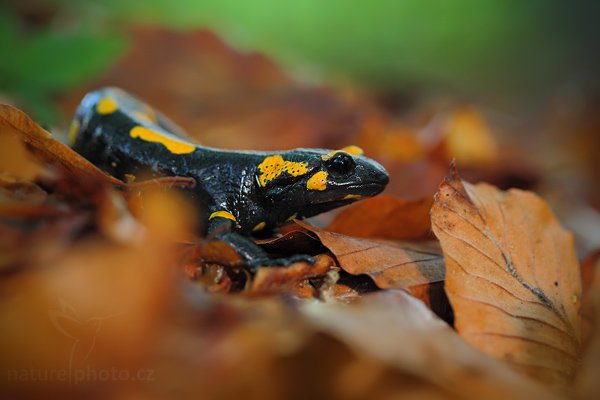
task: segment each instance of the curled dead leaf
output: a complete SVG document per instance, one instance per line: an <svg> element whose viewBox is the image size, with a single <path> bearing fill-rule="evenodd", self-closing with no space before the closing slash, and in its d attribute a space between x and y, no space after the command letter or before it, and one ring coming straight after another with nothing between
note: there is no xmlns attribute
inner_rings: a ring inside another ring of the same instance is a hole
<svg viewBox="0 0 600 400"><path fill-rule="evenodd" d="M429 301L427 291L423 291L423 287L435 283L444 282L444 264L441 252L436 242L411 243L355 238L319 229L304 222L296 221L299 225L315 233L324 245L333 253L342 269L353 275L365 274L371 277L377 286L382 289L399 288L406 290L425 301Z"/></svg>
<svg viewBox="0 0 600 400"><path fill-rule="evenodd" d="M9 150L19 152L18 143L13 143L15 138L27 145L27 149L38 162L57 168L61 174L60 178L65 180L61 188L64 193L81 194L95 194L102 185L111 185L131 191L136 191L153 187L167 188L176 187L192 187L196 184L192 178L184 177L168 177L146 180L148 181L126 183L105 173L83 157L59 141L50 133L38 125L26 114L17 108L4 104L0 104L0 138L8 137L11 145ZM11 165L10 171L15 173L18 178L23 170L34 168L18 164L17 166ZM33 162L28 155L19 153L19 159L29 160L30 165ZM26 176L32 179L38 175L29 172ZM42 168L42 165L37 164L37 169ZM4 164L0 164L1 170Z"/></svg>
<svg viewBox="0 0 600 400"><path fill-rule="evenodd" d="M581 301L581 287L579 267L576 259L572 235L561 227L546 204L532 193L518 190L503 192L487 184L472 185L464 182L454 173L440 185L432 210L432 227L442 246L447 269L446 290L455 314L457 331L471 344L489 354L504 360L517 369L544 382L562 386L566 385L572 377L578 360L581 340L581 319L579 313Z"/></svg>
<svg viewBox="0 0 600 400"><path fill-rule="evenodd" d="M0 104L0 131L7 130L14 132L28 147L35 158L44 163L49 164L61 170L65 177L75 178L78 184L71 189L82 189L87 193L96 191L98 182L124 186L124 182L106 174L74 151L54 138L51 134L42 128L23 112L12 106ZM64 188L68 191L68 186Z"/></svg>
<svg viewBox="0 0 600 400"><path fill-rule="evenodd" d="M73 208L83 208L91 203L97 206L98 212L97 222L102 232L120 242L137 241L142 233L140 227L130 214L128 208L135 209L135 200L143 201L142 193L160 193L163 198L173 199L178 196L173 192L166 194L165 189L194 187L195 179L184 177L166 177L137 182L126 183L105 173L74 151L60 142L21 111L8 105L0 105L0 136L2 140L9 138L10 147L6 151L15 152L19 158L26 160L29 164L18 163L14 165L10 164L4 172L9 174L0 179L1 189L6 189L10 197L21 196L19 203L3 201L0 205L0 216L16 218L46 217L63 214ZM145 201L147 212L143 215L163 218L146 218L155 223L159 219L160 230L168 234L182 233L182 227L194 220L192 207L171 207L167 204L162 204L158 207L148 207L157 201ZM63 199L57 202L52 202L47 199L46 193L32 182L42 179L52 193L68 195L70 203ZM130 201L127 205L115 188L122 189ZM29 163L37 167L36 173L24 172L30 170ZM23 189L28 190L24 199ZM36 204L26 204L34 200ZM0 163L0 169L5 167Z"/></svg>

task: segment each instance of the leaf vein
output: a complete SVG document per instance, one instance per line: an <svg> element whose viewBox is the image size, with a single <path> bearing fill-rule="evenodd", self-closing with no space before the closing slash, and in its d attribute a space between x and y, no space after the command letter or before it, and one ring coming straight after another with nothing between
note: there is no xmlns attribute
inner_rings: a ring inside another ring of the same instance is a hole
<svg viewBox="0 0 600 400"><path fill-rule="evenodd" d="M522 336L501 333L499 332L481 332L473 331L468 333L473 335L490 336L495 336L502 337L508 339L523 341L534 343L542 346L547 347L560 353L574 360L578 360L576 356L564 350L554 346L548 343L533 339Z"/></svg>
<svg viewBox="0 0 600 400"><path fill-rule="evenodd" d="M462 295L458 293L453 294L466 300L481 303L496 309L505 314L513 318L520 319L524 319L536 322L544 325L556 331L565 336L576 345L578 344L577 340L571 335L571 333L561 329L558 327L540 319L534 317L514 314L510 313L504 309L492 303L482 300L472 298Z"/></svg>

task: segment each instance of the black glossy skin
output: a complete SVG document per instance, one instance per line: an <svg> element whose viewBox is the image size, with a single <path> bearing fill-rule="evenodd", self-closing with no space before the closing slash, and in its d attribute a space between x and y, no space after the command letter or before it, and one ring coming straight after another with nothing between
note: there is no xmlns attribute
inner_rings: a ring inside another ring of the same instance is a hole
<svg viewBox="0 0 600 400"><path fill-rule="evenodd" d="M323 156L330 154L330 150L314 149L299 149L277 152L231 151L209 148L194 144L195 150L186 154L174 154L164 144L131 137L129 133L135 126L143 126L161 134L174 136L192 143L179 128L162 115L123 91L115 88L105 88L86 95L77 110L74 123L79 128L72 148L102 169L116 177L123 179L125 175L180 176L195 178L196 187L186 190L198 205L208 234L215 234L232 245L251 269L261 265L284 265L301 257L272 260L247 237L258 224L264 223L264 229L271 229L284 223L292 217L297 218L309 217L355 201L359 198L373 196L381 192L388 182L388 174L379 164L369 158L338 152L324 161ZM307 162L307 172L300 176L293 176L285 172L262 186L257 178L262 174L257 168L268 156L281 155L285 161ZM307 181L318 171L327 172L327 181L325 190L308 190ZM98 112L98 101L111 98L119 107L113 112L102 114ZM210 214L219 211L225 211L233 215L236 221L220 217L209 219ZM139 115L153 113L154 123Z"/></svg>

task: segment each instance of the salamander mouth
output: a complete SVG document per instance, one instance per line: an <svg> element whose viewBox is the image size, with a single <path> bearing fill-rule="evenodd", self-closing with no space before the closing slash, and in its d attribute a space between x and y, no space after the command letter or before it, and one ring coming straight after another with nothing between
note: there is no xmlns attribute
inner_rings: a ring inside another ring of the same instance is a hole
<svg viewBox="0 0 600 400"><path fill-rule="evenodd" d="M356 185L350 185L343 188L344 192L359 195L365 197L369 197L378 194L384 190L386 186L381 184L373 183L368 184Z"/></svg>
<svg viewBox="0 0 600 400"><path fill-rule="evenodd" d="M331 209L339 207L350 204L360 199L358 198L351 198L353 199L335 200L318 203L319 206L324 206Z"/></svg>

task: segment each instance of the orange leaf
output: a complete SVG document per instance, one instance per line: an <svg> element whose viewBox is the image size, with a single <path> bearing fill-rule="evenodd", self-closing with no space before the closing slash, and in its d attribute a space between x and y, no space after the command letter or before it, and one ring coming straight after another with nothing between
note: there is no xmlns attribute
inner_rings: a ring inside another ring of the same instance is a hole
<svg viewBox="0 0 600 400"><path fill-rule="evenodd" d="M27 145L27 150L39 161L58 169L61 173L59 177L53 176L55 182L60 188L59 192L78 195L85 194L102 197L101 188L112 185L128 190L129 194L150 188L193 187L196 182L190 177L165 177L147 180L142 182L126 183L102 171L86 159L56 139L47 131L42 128L21 110L5 104L0 104L0 137L5 143L7 138L14 138ZM15 143L9 139L10 151L18 152L16 156L22 164L10 165L9 174L22 178L28 178L24 181L33 180L41 174L39 164L35 172L30 171L23 177L21 170L34 168L30 164L24 165L22 159L27 159L28 154L22 154L19 150L20 143ZM0 162L0 169L5 170L4 165ZM5 178L5 184L9 183Z"/></svg>
<svg viewBox="0 0 600 400"><path fill-rule="evenodd" d="M71 190L80 189L95 193L98 189L98 182L124 186L124 182L106 174L84 158L57 140L48 132L42 128L24 113L16 108L8 105L0 104L0 131L6 130L14 132L23 142L27 144L33 155L40 161L52 165L65 173L65 176L76 179L78 186Z"/></svg>
<svg viewBox="0 0 600 400"><path fill-rule="evenodd" d="M359 202L343 209L341 213L337 215L333 222L328 226L327 230L352 236L368 238L377 238L399 240L422 239L426 237L430 231L430 223L429 212L433 201L432 197L413 201L409 201L391 196L382 195Z"/></svg>
<svg viewBox="0 0 600 400"><path fill-rule="evenodd" d="M381 360L393 368L414 377L411 381L422 380L429 383L428 387L440 388L452 394L442 398L481 399L546 399L555 398L552 393L529 379L518 375L501 363L484 355L467 344L446 324L437 318L420 302L400 290L389 290L369 294L351 306L313 302L301 304L301 311L315 326L343 341L358 354L364 353L376 360ZM423 391L416 393L413 398L423 398Z"/></svg>
<svg viewBox="0 0 600 400"><path fill-rule="evenodd" d="M447 267L446 290L455 312L455 327L468 342L487 353L504 360L517 369L545 382L557 385L565 385L572 376L577 362L581 338L581 320L578 313L581 301L580 273L575 254L572 234L562 228L546 204L532 193L518 190L503 192L492 186L484 184L474 186L461 181L454 170L452 176L446 179L439 188L432 210L432 227L441 243Z"/></svg>
<svg viewBox="0 0 600 400"><path fill-rule="evenodd" d="M13 182L17 180L23 182L31 182L41 175L42 167L28 152L24 144L12 127L0 123L0 170L3 174L2 177L3 182L12 177Z"/></svg>
<svg viewBox="0 0 600 400"><path fill-rule="evenodd" d="M252 283L251 292L263 294L285 292L295 285L309 278L317 276L325 275L335 264L334 260L328 255L318 255L314 264L306 262L296 262L284 268L265 267L258 270Z"/></svg>
<svg viewBox="0 0 600 400"><path fill-rule="evenodd" d="M401 288L407 290L415 295L424 294L421 286L443 281L444 277L444 265L441 253L437 243L429 242L415 243L360 239L318 229L306 223L297 221L299 225L317 234L322 243L334 254L341 268L352 275L366 274L370 276L379 288Z"/></svg>

